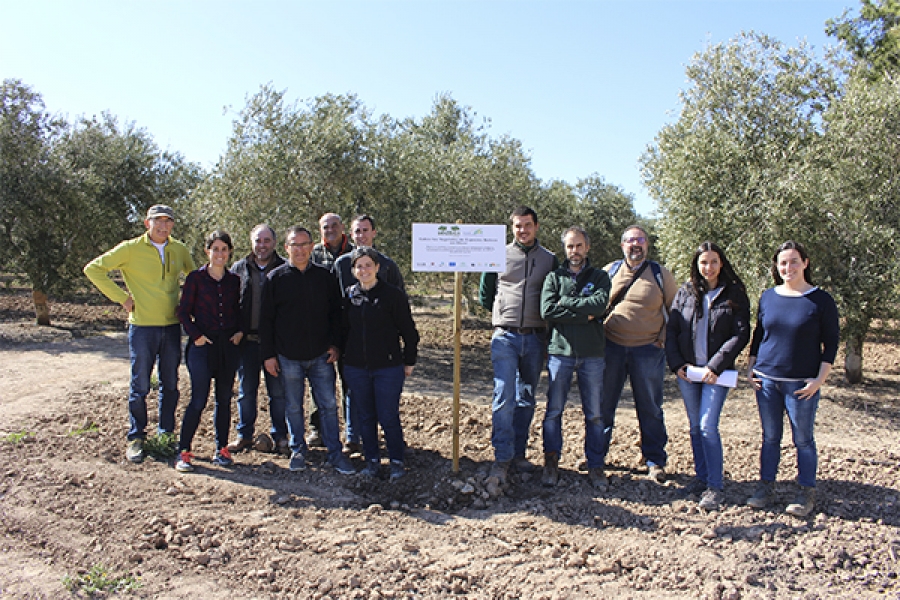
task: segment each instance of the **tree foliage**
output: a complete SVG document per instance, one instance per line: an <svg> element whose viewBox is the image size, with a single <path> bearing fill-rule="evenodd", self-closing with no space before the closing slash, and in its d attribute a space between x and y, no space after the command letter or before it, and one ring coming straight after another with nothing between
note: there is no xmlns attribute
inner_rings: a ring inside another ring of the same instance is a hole
<svg viewBox="0 0 900 600"><path fill-rule="evenodd" d="M852 17L848 8L841 17L826 21L826 33L839 39L854 58L860 73L870 80L876 80L887 74L897 75L900 71L900 0L861 0L860 16Z"/></svg>

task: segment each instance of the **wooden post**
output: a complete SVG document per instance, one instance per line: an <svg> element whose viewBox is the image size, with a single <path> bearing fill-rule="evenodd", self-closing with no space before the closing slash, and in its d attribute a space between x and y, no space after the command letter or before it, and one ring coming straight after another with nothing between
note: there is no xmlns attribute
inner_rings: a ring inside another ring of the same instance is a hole
<svg viewBox="0 0 900 600"><path fill-rule="evenodd" d="M453 331L454 343L454 359L453 416L452 429L453 457L452 469L454 473L459 473L460 441L460 398L461 376L460 372L461 354L461 316L462 294L462 283L463 273L455 272L454 299L454 327Z"/></svg>

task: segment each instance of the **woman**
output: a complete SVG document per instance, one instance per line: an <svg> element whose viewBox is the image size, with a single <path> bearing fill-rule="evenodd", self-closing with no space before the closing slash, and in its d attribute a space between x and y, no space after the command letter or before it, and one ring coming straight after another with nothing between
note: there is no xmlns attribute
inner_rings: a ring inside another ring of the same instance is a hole
<svg viewBox="0 0 900 600"><path fill-rule="evenodd" d="M181 472L193 471L191 445L209 396L211 381L215 377L215 406L214 419L217 451L212 462L221 466L229 466L234 463L227 447L231 418L231 397L238 361L238 347L243 335L239 328L239 308L240 278L226 270L233 248L232 240L227 232L215 231L206 239L205 250L209 260L208 264L190 273L186 278L177 312L178 317L189 339L185 349L186 363L191 377L191 400L184 413L179 442L179 457L175 468Z"/></svg>
<svg viewBox="0 0 900 600"><path fill-rule="evenodd" d="M344 375L350 391L350 399L358 415L366 467L363 471L366 476L377 477L380 469L380 459L377 427L379 423L383 431L390 461L390 480L394 481L405 475L404 462L405 445L399 411L400 398L405 378L411 375L416 361L419 336L412 318L409 303L403 291L377 278L380 265L380 254L372 248L363 246L355 249L351 255L351 269L358 282L347 288L344 303Z"/></svg>
<svg viewBox="0 0 900 600"><path fill-rule="evenodd" d="M729 388L716 383L723 371L734 369L735 360L750 339L749 302L744 286L720 247L706 240L694 253L690 269L690 280L681 287L674 299L667 326L666 351L668 365L677 376L688 418L695 468L695 479L688 487L689 493L702 493L698 505L705 510L718 510L724 500L723 487L723 450L718 427L721 411ZM688 378L688 368L696 368L697 376Z"/></svg>
<svg viewBox="0 0 900 600"><path fill-rule="evenodd" d="M760 458L760 482L747 504L755 508L763 508L771 502L780 458L780 447L783 430L783 414L787 413L797 454L799 492L795 501L786 508L786 513L799 517L807 517L815 507L817 452L814 437L814 424L821 386L829 374L836 355L839 339L838 311L834 300L828 293L813 285L809 258L803 246L793 240L782 243L773 257L772 274L777 286L763 292L759 304L757 324L754 331L750 350L748 378L755 389L763 436Z"/></svg>

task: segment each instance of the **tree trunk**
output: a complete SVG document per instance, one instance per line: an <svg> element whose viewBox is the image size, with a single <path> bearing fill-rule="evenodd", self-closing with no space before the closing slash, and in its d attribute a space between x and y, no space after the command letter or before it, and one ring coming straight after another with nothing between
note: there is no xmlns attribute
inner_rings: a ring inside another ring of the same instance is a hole
<svg viewBox="0 0 900 600"><path fill-rule="evenodd" d="M36 321L38 325L47 326L51 325L49 304L47 295L43 292L37 290L33 290L32 297L36 315Z"/></svg>
<svg viewBox="0 0 900 600"><path fill-rule="evenodd" d="M849 383L854 384L862 383L862 351L864 336L856 335L849 335L846 341L845 351L845 361L844 365L846 378Z"/></svg>

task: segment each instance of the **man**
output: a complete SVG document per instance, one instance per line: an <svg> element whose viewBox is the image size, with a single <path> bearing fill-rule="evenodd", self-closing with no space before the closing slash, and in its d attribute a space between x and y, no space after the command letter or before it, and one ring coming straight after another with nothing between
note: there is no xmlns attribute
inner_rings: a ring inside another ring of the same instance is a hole
<svg viewBox="0 0 900 600"><path fill-rule="evenodd" d="M326 268L336 275L335 264L339 257L353 251L354 247L344 233L344 226L340 216L334 213L325 213L319 220L321 242L314 247L312 253L312 262ZM306 439L308 446L322 446L322 439L319 432L320 427L318 410L314 404L309 421L309 428ZM313 400L315 400L315 390L313 390Z"/></svg>
<svg viewBox="0 0 900 600"><path fill-rule="evenodd" d="M240 304L241 330L247 332L240 346L240 360L237 373L239 390L237 401L239 420L237 427L238 439L227 446L231 453L239 452L252 446L256 419L258 414L257 405L262 360L260 355L259 332L263 282L270 272L285 262L275 251L276 235L273 229L265 224L258 224L250 232L251 252L244 258L236 262L230 270L241 278ZM279 379L263 371L269 396L269 410L271 422L270 434L275 443L275 450L282 454L290 454L285 416L285 402L284 393Z"/></svg>
<svg viewBox="0 0 900 600"><path fill-rule="evenodd" d="M262 307L259 328L261 353L266 371L273 377L280 377L286 400L286 417L291 449L290 471L305 470L306 443L304 437L304 386L308 379L321 419L321 434L327 450L329 464L340 474L353 474L355 470L350 462L341 452L335 394L335 371L333 365L339 357L341 298L336 278L325 268L311 262L312 236L308 230L298 225L288 229L284 247L288 261L272 271L263 285Z"/></svg>
<svg viewBox="0 0 900 600"><path fill-rule="evenodd" d="M620 239L625 261L617 261L604 266L611 279L610 301L605 322L606 346L606 361L602 405L603 422L605 426L601 454L604 461L610 445L616 410L627 375L630 379L641 435L641 451L648 468L648 478L659 483L665 482L667 455L665 449L667 438L662 409L665 368L664 344L668 311L677 290L677 285L671 273L659 264L648 260L649 236L643 228L635 225L626 229Z"/></svg>
<svg viewBox="0 0 900 600"><path fill-rule="evenodd" d="M577 373L579 390L586 427L584 447L588 466L589 481L598 491L605 491L607 484L601 451L604 428L601 413L605 341L603 319L609 297L610 281L606 272L590 265L587 255L590 248L589 236L581 227L569 227L562 236L566 259L565 263L545 278L541 298L541 314L550 328L550 337L548 365L549 383L546 412L543 422L543 444L545 460L541 483L547 487L554 487L559 480L558 465L562 447L562 418L571 384L573 373Z"/></svg>
<svg viewBox="0 0 900 600"><path fill-rule="evenodd" d="M546 325L540 316L540 296L544 278L559 266L555 255L541 246L536 237L539 226L535 210L521 205L510 215L515 240L506 246L506 270L502 273L483 273L480 284L479 299L481 305L492 312L491 358L494 370L494 387L492 407L492 442L495 458L490 475L501 483L505 482L511 465L516 469L527 472L533 471L534 467L525 456L535 405L534 393L539 381L546 345Z"/></svg>
<svg viewBox="0 0 900 600"><path fill-rule="evenodd" d="M129 329L128 338L131 367L129 402L130 423L126 456L131 462L140 463L144 458L143 442L146 436L147 416L146 397L149 392L152 367L157 363L160 388L158 403L158 433L174 433L175 413L179 397L178 370L181 359L181 329L176 313L179 296L179 276L195 270L195 264L185 244L170 237L174 224L174 210L166 205L154 205L149 208L144 223L147 231L140 237L125 241L86 265L83 272L97 288L111 300L122 305L129 314ZM121 271L127 290L123 290L108 277L112 270Z"/></svg>
<svg viewBox="0 0 900 600"><path fill-rule="evenodd" d="M338 372L342 383L343 397L342 401L345 420L345 442L344 451L351 457L362 452L359 432L355 430L354 425L356 411L353 407L348 388L343 377L343 361L338 362ZM358 215L351 223L351 234L355 247L374 247L374 240L377 234L373 217L367 215ZM405 292L404 282L398 266L395 262L382 253L378 252L379 260L378 279L399 288ZM351 267L351 254L347 253L339 257L334 264L334 271L338 278L342 296L346 296L346 289L358 282Z"/></svg>

